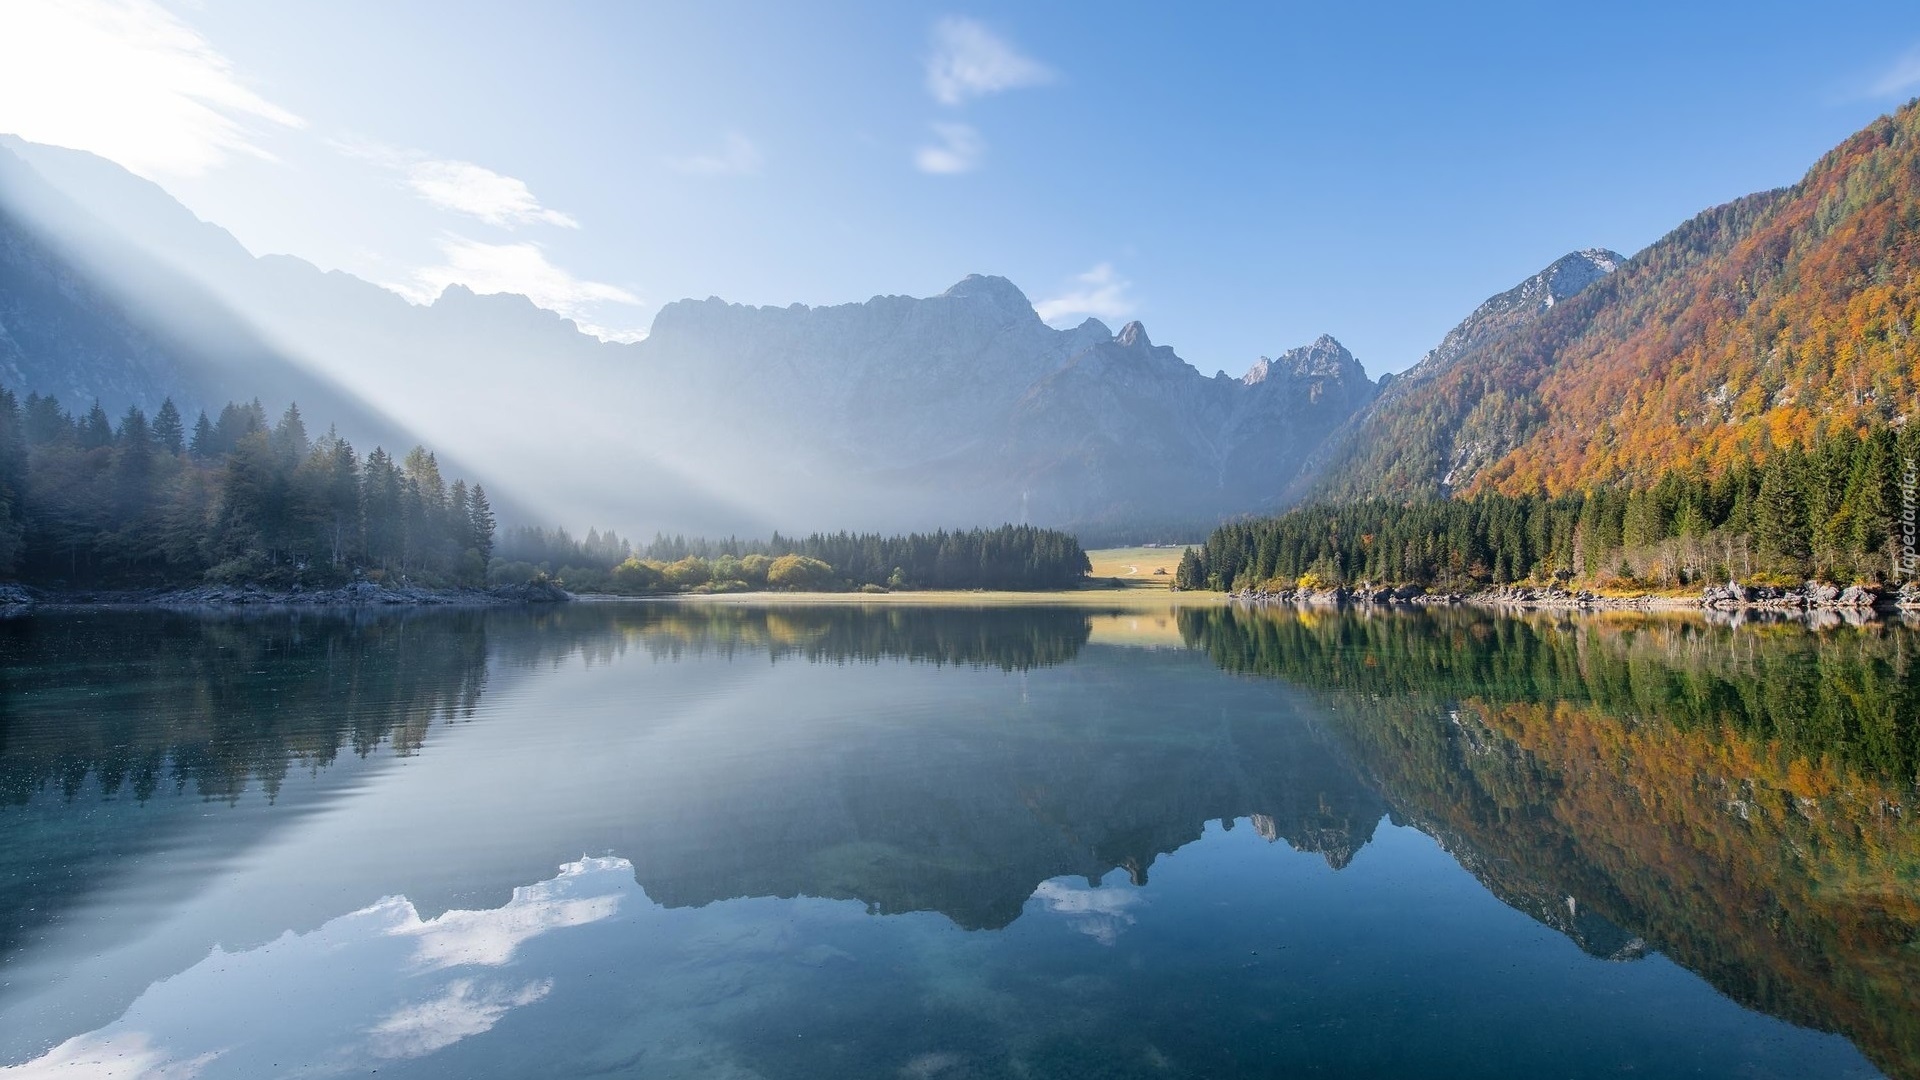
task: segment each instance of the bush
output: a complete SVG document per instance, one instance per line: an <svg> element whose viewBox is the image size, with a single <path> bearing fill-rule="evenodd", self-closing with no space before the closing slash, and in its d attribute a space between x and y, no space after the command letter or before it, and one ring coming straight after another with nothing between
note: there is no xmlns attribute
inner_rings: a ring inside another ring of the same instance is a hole
<svg viewBox="0 0 1920 1080"><path fill-rule="evenodd" d="M773 560L767 572L767 583L770 588L790 590L806 590L825 588L833 579L833 568L821 560L805 556L790 554Z"/></svg>
<svg viewBox="0 0 1920 1080"><path fill-rule="evenodd" d="M709 564L703 559L691 555L665 567L664 573L667 583L674 588L683 589L706 583L712 579L712 573Z"/></svg>
<svg viewBox="0 0 1920 1080"><path fill-rule="evenodd" d="M645 562L630 556L611 572L611 586L615 591L625 594L637 595L661 592L666 587L666 576L658 563Z"/></svg>
<svg viewBox="0 0 1920 1080"><path fill-rule="evenodd" d="M750 554L740 560L739 578L756 587L764 587L767 583L769 570L774 560L769 556L762 554Z"/></svg>

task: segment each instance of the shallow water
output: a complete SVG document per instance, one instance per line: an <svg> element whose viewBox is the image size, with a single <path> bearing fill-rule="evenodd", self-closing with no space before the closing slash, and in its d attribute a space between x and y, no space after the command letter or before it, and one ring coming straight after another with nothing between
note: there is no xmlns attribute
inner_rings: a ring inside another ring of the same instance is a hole
<svg viewBox="0 0 1920 1080"><path fill-rule="evenodd" d="M538 611L322 615L42 614L0 623L0 1075L135 1077L320 1075L756 1077L1567 1076L1920 1077L1920 826L1910 820L1920 740L1919 640L1904 628L1724 628L1680 617L1510 618L1455 612L1361 615L880 608L701 608L624 603Z"/></svg>

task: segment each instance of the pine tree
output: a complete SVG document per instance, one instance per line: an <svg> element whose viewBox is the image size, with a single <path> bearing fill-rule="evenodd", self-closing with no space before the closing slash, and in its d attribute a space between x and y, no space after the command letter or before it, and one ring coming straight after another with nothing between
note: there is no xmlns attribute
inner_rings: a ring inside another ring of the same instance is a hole
<svg viewBox="0 0 1920 1080"><path fill-rule="evenodd" d="M85 449L98 449L112 446L114 436L112 424L97 398L80 426L80 445Z"/></svg>
<svg viewBox="0 0 1920 1080"><path fill-rule="evenodd" d="M220 453L216 430L203 409L198 415L188 446L189 453L196 459L204 461L216 457Z"/></svg>
<svg viewBox="0 0 1920 1080"><path fill-rule="evenodd" d="M483 486L476 483L471 490L469 502L469 532L472 545L485 563L491 560L494 547L495 518Z"/></svg>
<svg viewBox="0 0 1920 1080"><path fill-rule="evenodd" d="M155 415L152 425L152 434L158 446L164 453L177 457L185 450L183 418L172 399L167 397Z"/></svg>

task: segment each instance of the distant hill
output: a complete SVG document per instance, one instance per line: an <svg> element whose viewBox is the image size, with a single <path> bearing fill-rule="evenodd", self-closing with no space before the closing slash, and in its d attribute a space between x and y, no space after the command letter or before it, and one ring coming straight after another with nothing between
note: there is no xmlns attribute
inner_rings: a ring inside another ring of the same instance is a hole
<svg viewBox="0 0 1920 1080"><path fill-rule="evenodd" d="M1646 485L1672 466L1696 463L1710 472L1782 444L1806 445L1823 432L1904 424L1916 413L1920 320L1920 104L1911 104L1854 135L1815 165L1799 183L1710 209L1523 324L1429 361L1389 386L1376 405L1325 454L1327 465L1314 490L1330 497L1425 495L1484 489L1557 492L1613 483Z"/></svg>

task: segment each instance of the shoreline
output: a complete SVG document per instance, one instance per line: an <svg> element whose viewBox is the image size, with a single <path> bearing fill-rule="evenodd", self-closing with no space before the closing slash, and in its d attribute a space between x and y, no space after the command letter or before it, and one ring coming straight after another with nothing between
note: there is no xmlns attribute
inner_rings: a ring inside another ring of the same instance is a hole
<svg viewBox="0 0 1920 1080"><path fill-rule="evenodd" d="M1109 584L1070 590L906 590L887 592L752 592L637 596L570 592L550 584L435 589L362 583L326 589L280 589L254 585L140 589L52 590L0 583L0 617L22 615L37 610L225 610L513 607L570 603L772 607L785 606L914 606L991 608L1055 606L1134 610L1235 605L1288 607L1298 609L1404 610L1466 606L1499 611L1598 613L1627 611L1686 612L1725 616L1828 617L1861 622L1887 617L1920 617L1920 585L1911 584L1898 592L1820 585L1743 587L1709 586L1697 593L1603 594L1557 587L1509 586L1466 593L1427 592L1419 587L1249 590L1234 593Z"/></svg>
<svg viewBox="0 0 1920 1080"><path fill-rule="evenodd" d="M1841 587L1810 581L1797 586L1708 585L1695 594L1658 592L1609 594L1551 586L1506 586L1465 593L1429 593L1415 585L1395 588L1245 590L1227 595L1236 603L1307 608L1350 607L1368 608L1473 606L1493 609L1583 612L1630 611L1687 611L1733 615L1766 614L1789 616L1829 615L1864 620L1893 615L1920 615L1920 586L1911 583L1897 591L1859 586Z"/></svg>

